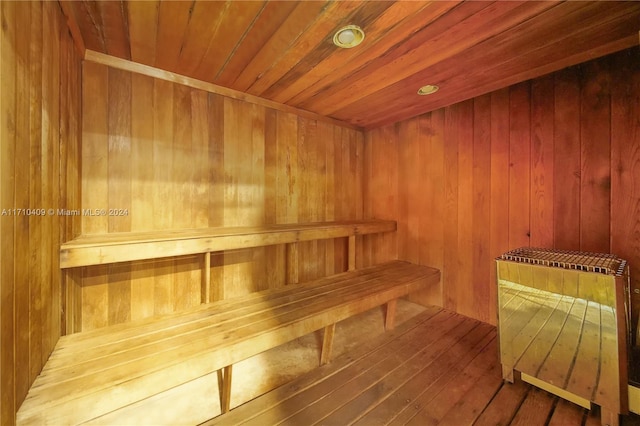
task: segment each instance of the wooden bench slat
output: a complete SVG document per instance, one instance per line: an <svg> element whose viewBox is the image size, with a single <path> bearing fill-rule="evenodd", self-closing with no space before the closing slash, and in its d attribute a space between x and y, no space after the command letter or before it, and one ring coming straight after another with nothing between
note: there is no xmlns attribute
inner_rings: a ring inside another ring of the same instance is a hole
<svg viewBox="0 0 640 426"><path fill-rule="evenodd" d="M396 231L396 221L362 220L359 221L325 222L302 224L290 224L268 225L253 227L237 227L194 229L159 232L114 233L103 235L86 235L62 244L60 250L60 268L67 268L120 262L169 257L290 243L322 239L327 239Z"/></svg>
<svg viewBox="0 0 640 426"><path fill-rule="evenodd" d="M456 325L462 323L463 318L438 307L432 307L389 332L353 352L342 355L332 363L316 369L288 384L283 385L257 398L234 409L228 413L205 422L202 426L276 424L301 411L311 402L321 399L340 387L353 381L383 364L388 363L393 369L394 361L388 361L399 353L418 353L423 347L423 339L428 338L435 340L445 337L447 331Z"/></svg>
<svg viewBox="0 0 640 426"><path fill-rule="evenodd" d="M157 358L166 353L168 357L172 353L179 352L183 346L189 348L190 352L195 353L200 346L203 353L209 352L211 347L225 346L237 341L255 337L267 330L277 327L281 327L298 322L303 318L309 317L343 305L358 303L359 299L364 299L395 290L395 286L381 282L374 286L370 281L358 285L360 291L345 291L319 297L311 303L302 302L290 306L276 307L264 313L247 318L239 318L227 324L209 324L197 329L192 333L176 333L172 329L169 336L156 337L151 339L145 339L142 344L127 342L118 345L112 353L107 347L96 350L77 351L77 357L87 357L90 361L82 364L73 360L54 370L47 369L43 370L39 388L34 387L34 394L48 384L58 387L72 371L74 377L89 375L104 374L104 370L121 368L122 366L142 359ZM410 274L396 278L410 282L418 277ZM135 374L144 374L144 366Z"/></svg>
<svg viewBox="0 0 640 426"><path fill-rule="evenodd" d="M177 324L187 323L216 315L216 319L221 321L228 317L234 317L237 309L245 309L247 305L256 306L261 302L270 305L279 304L281 299L286 298L317 294L324 291L341 287L348 280L368 277L377 274L392 274L393 270L388 264L380 267L375 266L352 272L346 272L323 278L307 283L281 288L261 291L204 305L200 305L185 311L160 317L153 317L131 322L101 328L85 332L62 336L56 346L56 352L61 352L65 349L80 345L90 346L108 343L112 341L125 339L129 336L138 336L147 332L152 332L156 330L170 328ZM212 314L212 307L221 312Z"/></svg>
<svg viewBox="0 0 640 426"><path fill-rule="evenodd" d="M260 310L252 310L249 306L246 313L237 312L222 322L216 314L195 323L190 323L168 329L161 328L154 334L145 334L136 336L135 341L128 340L118 341L110 345L91 346L70 352L72 357L54 357L43 371L43 377L55 370L64 369L73 370L76 375L84 370L99 371L117 365L118 359L125 357L126 362L142 357L148 352L155 353L157 347L169 346L174 349L180 345L193 345L196 340L203 338L208 340L208 345L216 343L210 341L212 334L226 338L235 335L240 336L241 331L248 330L253 326L260 328L269 325L264 321L283 323L322 311L338 303L351 303L388 287L387 280L401 280L409 283L422 275L417 269L403 274L376 275L363 281L346 282L344 288L335 289L308 297L300 298L280 304L263 305ZM76 359L91 359L91 364L80 366Z"/></svg>
<svg viewBox="0 0 640 426"><path fill-rule="evenodd" d="M250 311L235 322L231 320L187 335L174 334L181 328L177 323L174 331L154 331L152 322L143 324L141 337L130 336L126 327L118 327L116 334L122 333L126 336L90 354L98 358L82 360L82 339L66 349L78 353L79 358L68 367L61 365L53 369L45 368L34 384L18 414L18 423L81 423L184 383L301 336L439 281L439 270L396 261L370 268L374 274L358 271L338 275L340 286L313 298L308 298L311 293L303 294L299 304L284 297L285 305L266 310ZM118 352L101 359L102 351L113 345L121 345ZM101 334L97 333L83 343L93 343ZM317 281L331 287L331 278ZM248 299L259 304L261 300L252 295ZM157 334L148 341L144 340L148 333ZM134 343L139 337L145 343L141 346ZM61 358L75 359L76 355L68 355ZM292 297L291 289L282 289ZM277 291L269 293L277 299ZM160 322L154 323L161 327L167 325ZM194 320L188 315L181 319ZM312 290L313 284L303 290ZM158 335L167 339L158 341ZM232 303L235 309L243 308ZM55 350L52 359L58 356ZM208 310L203 309L198 315Z"/></svg>

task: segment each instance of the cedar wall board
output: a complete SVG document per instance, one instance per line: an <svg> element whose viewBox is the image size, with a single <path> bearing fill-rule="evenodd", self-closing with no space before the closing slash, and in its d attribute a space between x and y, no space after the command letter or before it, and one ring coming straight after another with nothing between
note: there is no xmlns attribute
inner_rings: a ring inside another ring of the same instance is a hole
<svg viewBox="0 0 640 426"><path fill-rule="evenodd" d="M83 70L82 208L120 211L122 216L82 216L82 234L99 234L122 232L355 219L363 218L362 181L364 138L360 131L227 97L179 84L86 61ZM180 310L201 303L202 258L194 256L82 268L81 299L73 301L75 326L69 331L86 330ZM286 255L284 245L211 254L211 292L214 300L285 285ZM300 243L299 281L346 270L346 239ZM362 237L359 241L360 265L367 263L369 254L362 247L367 244Z"/></svg>
<svg viewBox="0 0 640 426"><path fill-rule="evenodd" d="M75 275L71 274L62 279L58 263L60 243L80 234L80 218L63 215L63 211L80 208L80 192L81 58L68 31L64 17L57 2L4 2L0 4L2 27L0 37L0 206L0 283L0 424L14 424L16 412L59 338L62 329L61 304L62 288L67 285L73 286Z"/></svg>
<svg viewBox="0 0 640 426"><path fill-rule="evenodd" d="M398 220L397 246L387 245L387 256L400 258L440 268L443 275L442 285L416 296L414 300L424 303L433 303L492 324L496 323L496 289L493 259L505 251L525 245L561 249L614 253L630 262L634 325L638 320L640 280L640 90L640 48L634 48L494 92L405 121L365 132L365 216Z"/></svg>

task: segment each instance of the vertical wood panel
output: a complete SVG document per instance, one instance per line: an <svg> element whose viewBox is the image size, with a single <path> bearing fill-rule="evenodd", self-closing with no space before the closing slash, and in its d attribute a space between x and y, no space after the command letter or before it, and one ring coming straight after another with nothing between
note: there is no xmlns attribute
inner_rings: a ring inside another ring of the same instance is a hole
<svg viewBox="0 0 640 426"><path fill-rule="evenodd" d="M477 317L486 322L492 322L491 311L490 307L496 302L492 297L492 284L490 280L493 260L490 252L491 232L491 140L491 97L487 95L474 100L473 123L473 172L471 185L473 194L471 244L473 255L472 270L473 291L472 296L473 304L472 313L475 309Z"/></svg>
<svg viewBox="0 0 640 426"><path fill-rule="evenodd" d="M610 216L611 172L610 157L611 153L610 130L610 90L608 62L602 60L583 65L580 120L581 150L580 221L581 225L580 234L580 249L585 251L598 252L609 252L610 246Z"/></svg>
<svg viewBox="0 0 640 426"><path fill-rule="evenodd" d="M99 204L98 208L128 208L129 216L108 218L109 222L100 222L102 218L83 218L86 232L107 232L245 225L362 217L363 133L194 89L93 64L86 67L85 155L100 167L84 171L83 187L84 201ZM87 330L101 326L180 310L200 303L202 292L202 259L189 257L86 269L82 287L83 305L77 308L76 317L82 319L82 329ZM214 300L284 284L286 267L283 247L270 247L211 255L210 292ZM309 279L344 269L347 253L340 243L313 242L301 244L300 278ZM128 156L115 148L130 149Z"/></svg>
<svg viewBox="0 0 640 426"><path fill-rule="evenodd" d="M639 240L636 220L640 203L636 192L639 123L637 119L640 94L636 48L618 54L475 98L472 123L466 103L456 104L418 117L436 130L435 117L444 116L444 135L437 143L442 152L442 167L437 166L438 153L432 160L424 159L426 147L438 140L428 133L407 131L414 125L416 118L366 132L366 172L373 180L364 186L366 211L372 215L382 199L399 213L398 252L401 259L413 260L413 248L418 244L421 254L442 252L442 262L434 257L420 257L420 262L440 268L443 276L441 305L490 323L496 323L496 294L494 258L507 250L526 245L563 249L606 252L610 250L632 262L632 288L638 288L637 256ZM417 214L421 228L417 242L409 237L408 219ZM378 185L375 172L392 175L396 185ZM440 220L425 206L436 204L443 207ZM638 296L633 293L633 321L637 324ZM423 230L423 222L439 235L442 229L443 239ZM419 171L411 162L420 157ZM442 196L438 196L438 182L442 182ZM415 181L423 183L416 189Z"/></svg>
<svg viewBox="0 0 640 426"><path fill-rule="evenodd" d="M19 56L21 52L16 52L17 25L16 12L17 3L5 2L0 4L3 23L0 44L2 59L0 63L0 111L2 119L0 130L0 201L2 209L14 209L15 179L16 109L16 70L19 64ZM14 277L14 235L15 221L12 215L1 215L0 220L0 326L0 405L0 419L7 423L15 423L15 413L20 402L16 400L16 374L15 349L16 345L14 304L16 283ZM36 326L40 325L39 320Z"/></svg>
<svg viewBox="0 0 640 426"><path fill-rule="evenodd" d="M530 88L528 83L523 83L512 87L510 91L510 125L509 144L510 148L509 157L510 164L509 179L509 244L512 248L529 245L530 229L530 107Z"/></svg>
<svg viewBox="0 0 640 426"><path fill-rule="evenodd" d="M79 208L79 128L81 98L80 73L81 61L75 49L58 4L51 2L3 2L0 6L3 24L0 36L0 208L4 213L0 217L0 424L14 424L16 411L66 325L62 321L62 285L58 262L59 243L79 230L78 219L65 216L64 210Z"/></svg>
<svg viewBox="0 0 640 426"><path fill-rule="evenodd" d="M459 284L466 283L471 287L465 289L463 285L458 285L455 291L456 303L458 311L466 315L473 315L475 310L474 299L473 252L472 241L474 209L473 204L473 169L474 147L473 101L467 101L459 104L458 139L458 143L457 212L458 216L457 225L457 279Z"/></svg>
<svg viewBox="0 0 640 426"><path fill-rule="evenodd" d="M640 308L640 220L640 149L640 79L640 65L637 60L639 49L635 48L617 55L611 63L612 78L611 105L611 168L612 175L611 206L611 250L629 262L631 273L632 324L637 326Z"/></svg>
<svg viewBox="0 0 640 426"><path fill-rule="evenodd" d="M509 249L509 202L508 198L509 192L509 106L509 89L505 89L491 93L491 206L490 247L492 259ZM496 267L492 265L489 283L492 302L489 306L489 318L492 323L497 323Z"/></svg>
<svg viewBox="0 0 640 426"><path fill-rule="evenodd" d="M418 156L420 160L419 171L419 193L414 195L418 200L420 213L419 218L420 225L419 234L420 264L429 265L442 270L443 264L444 230L443 223L443 177L444 157L442 140L444 128L444 117L443 110L439 110L419 118L419 133L421 139ZM442 287L440 283L423 292L424 302L437 305L442 305Z"/></svg>
<svg viewBox="0 0 640 426"><path fill-rule="evenodd" d="M554 237L554 194L553 190L554 174L554 142L553 138L554 124L554 84L553 77L545 77L533 81L531 85L531 223L531 247L553 247Z"/></svg>
<svg viewBox="0 0 640 426"><path fill-rule="evenodd" d="M443 306L448 309L457 310L458 304L457 294L458 290L463 291L463 286L459 285L458 246L458 173L459 125L460 119L459 104L444 108L445 120L443 144L444 148L444 224L444 258L442 274L443 286Z"/></svg>
<svg viewBox="0 0 640 426"><path fill-rule="evenodd" d="M15 184L16 188L24 188L15 192L13 206L30 206L29 196L31 183L30 176L29 134L30 130L29 121L30 117L29 92L29 73L17 71L15 78L16 89L15 122L15 146L14 150ZM14 278L16 283L14 308L17 321L29 318L29 291L29 269L17 267ZM29 235L30 220L28 215L20 215L15 217L15 236L13 254L17 259L29 259L29 238L20 237ZM30 58L29 47L32 37L18 37L16 50L24 53L19 64L24 71L30 70L30 59L40 61L40 58ZM16 329L15 342L15 348L16 354L29 354L30 329L25 327ZM16 379L16 400L23 400L27 393L30 382L28 374ZM31 4L17 8L16 20L29 28L31 17ZM30 371L30 357L17 355L16 360L16 371ZM37 35L33 39L34 43L39 43Z"/></svg>
<svg viewBox="0 0 640 426"><path fill-rule="evenodd" d="M580 125L579 76L577 67L558 72L554 76L555 84L554 107L554 206L554 244L555 248L567 250L580 250L580 223L578 219L580 212Z"/></svg>

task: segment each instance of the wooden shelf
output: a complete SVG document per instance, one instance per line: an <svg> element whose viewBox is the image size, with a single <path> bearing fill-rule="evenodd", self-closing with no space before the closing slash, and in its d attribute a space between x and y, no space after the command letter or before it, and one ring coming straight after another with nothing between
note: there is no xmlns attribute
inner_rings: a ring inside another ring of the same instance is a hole
<svg viewBox="0 0 640 426"><path fill-rule="evenodd" d="M395 231L397 226L395 221L373 220L324 222L297 224L284 224L247 227L231 227L160 231L103 234L97 235L86 235L62 244L60 248L60 268L64 269L68 268L149 259L197 254L253 247L292 243L304 241L345 237Z"/></svg>

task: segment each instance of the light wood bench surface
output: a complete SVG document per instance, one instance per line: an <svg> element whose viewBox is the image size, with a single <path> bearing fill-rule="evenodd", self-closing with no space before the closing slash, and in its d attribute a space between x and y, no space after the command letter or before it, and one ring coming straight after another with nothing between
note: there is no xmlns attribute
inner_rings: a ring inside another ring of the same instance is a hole
<svg viewBox="0 0 640 426"><path fill-rule="evenodd" d="M65 336L60 339L42 372L35 381L17 415L18 424L77 424L94 419L207 374L218 371L223 384L221 391L223 411L228 407L231 382L231 365L259 353L319 329L325 328L322 359L324 363L329 359L335 322L385 303L389 304L388 312L392 315L395 299L440 281L440 273L437 269L395 261L355 271L351 271L299 285L249 294L245 296L200 306L187 312ZM394 319L387 317L387 326L392 328Z"/></svg>
<svg viewBox="0 0 640 426"><path fill-rule="evenodd" d="M197 254L237 249L333 238L347 237L395 231L397 222L382 220L361 220L357 221L322 222L297 224L284 224L247 227L229 227L179 230L168 231L128 232L81 236L60 246L60 265L62 269L84 266Z"/></svg>

